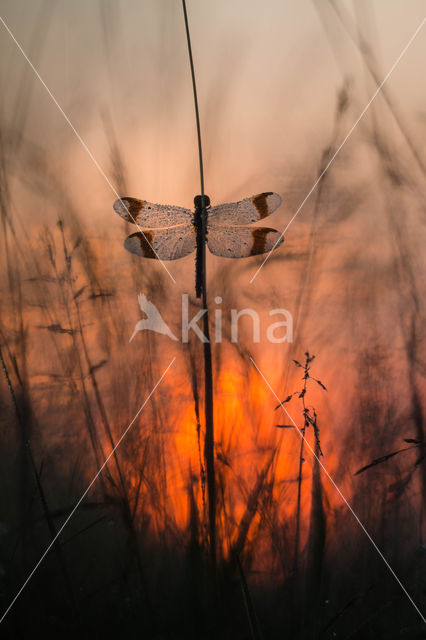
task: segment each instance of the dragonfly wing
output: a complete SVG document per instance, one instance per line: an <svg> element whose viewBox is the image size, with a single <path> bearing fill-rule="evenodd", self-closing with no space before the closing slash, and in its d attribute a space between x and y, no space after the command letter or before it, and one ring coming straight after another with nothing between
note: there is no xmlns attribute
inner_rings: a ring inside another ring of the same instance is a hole
<svg viewBox="0 0 426 640"><path fill-rule="evenodd" d="M142 257L164 260L173 260L181 258L193 252L196 247L196 238L195 229L192 224L182 224L174 227L162 229L146 229L133 234L127 237L124 244L125 248L130 252Z"/></svg>
<svg viewBox="0 0 426 640"><path fill-rule="evenodd" d="M210 208L207 219L216 225L225 225L229 224L238 225L246 225L260 220L272 214L281 204L281 198L278 194L270 192L266 192L245 199L235 203L229 203Z"/></svg>
<svg viewBox="0 0 426 640"><path fill-rule="evenodd" d="M144 229L145 227L152 228L162 228L175 226L192 220L193 214L191 210L176 206L160 205L129 197L125 197L116 200L113 206L116 213L129 222L133 222Z"/></svg>
<svg viewBox="0 0 426 640"><path fill-rule="evenodd" d="M218 226L214 225L209 227L207 239L210 251L215 255L223 257L236 258L241 258L260 254L268 252L282 244L284 239L280 232L272 228L243 226Z"/></svg>

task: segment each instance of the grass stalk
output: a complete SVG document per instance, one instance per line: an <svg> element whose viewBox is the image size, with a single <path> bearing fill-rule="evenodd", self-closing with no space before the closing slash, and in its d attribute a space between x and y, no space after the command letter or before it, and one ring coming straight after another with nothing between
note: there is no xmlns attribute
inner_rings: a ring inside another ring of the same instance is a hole
<svg viewBox="0 0 426 640"><path fill-rule="evenodd" d="M201 205L199 227L202 236L197 238L197 251L196 266L197 270L196 287L196 294L199 298L201 293L203 307L205 311L203 318L203 329L206 340L203 344L204 366L204 386L205 396L204 400L205 418L205 441L204 452L206 467L209 524L210 554L211 566L215 583L216 569L216 488L214 450L214 425L212 356L209 326L209 313L207 297L206 268L206 228L207 224L206 197L204 191L204 176L200 121L194 68L188 19L185 0L182 0L192 81L196 121L200 172L201 194Z"/></svg>

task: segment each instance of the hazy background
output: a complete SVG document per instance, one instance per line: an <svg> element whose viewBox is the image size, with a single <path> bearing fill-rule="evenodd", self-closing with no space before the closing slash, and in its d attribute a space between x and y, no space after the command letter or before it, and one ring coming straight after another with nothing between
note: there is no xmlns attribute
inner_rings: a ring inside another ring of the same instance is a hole
<svg viewBox="0 0 426 640"><path fill-rule="evenodd" d="M281 192L284 203L278 222L286 221L299 198L285 191L304 178L308 184L322 148L328 144L332 129L337 91L341 88L343 77L351 77L354 104L346 125L348 129L373 93L357 50L326 3L319 4L320 13L313 2L205 2L201 0L188 6L199 92L206 170L206 188L214 203L237 199L266 189ZM193 104L181 3L176 1L132 2L17 2L2 2L3 17L48 86L107 174L104 116L111 119L128 173L128 186L132 194L153 201L189 206L199 188ZM84 150L7 33L3 32L1 43L2 110L4 121L21 128L27 140L42 145L50 162L60 167L89 221L120 226L110 215L110 199L115 199ZM371 39L383 78L423 18L423 2L355 2L355 14L370 20L364 37ZM421 32L387 84L412 134L424 130L424 85L421 81L426 43ZM363 122L349 143L347 153L362 141L367 123ZM353 19L352 3L339 2L339 8ZM297 224L306 222L309 206ZM37 222L44 220L42 212L37 212ZM171 267L179 274L179 263Z"/></svg>
<svg viewBox="0 0 426 640"><path fill-rule="evenodd" d="M198 84L205 159L206 190L214 204L234 200L265 190L278 191L284 203L270 223L282 230L316 179L324 149L341 141L376 89L360 54L330 4L307 2L214 2L197 1L188 6ZM120 161L128 196L190 207L199 187L194 115L181 2L124 2L3 2L1 14L118 192L121 183L111 164ZM81 219L93 235L107 234L118 250L125 234L121 220L111 211L114 195L5 30L1 39L2 121L8 132L18 132L28 146L35 145L47 171L55 171L71 197ZM373 251L375 260L386 259L389 244L381 209L386 206L375 189L378 179L376 158L371 153L371 121L377 107L381 126L391 138L398 162L419 178L418 168L381 94L343 149L332 169L334 181L342 183L341 200L356 198L355 215L338 234L332 225L318 242L328 245L322 272L343 273L348 252L355 256L358 267ZM422 19L422 2L342 2L337 5L350 29L361 29L363 38L372 45L378 77L382 80ZM425 128L423 68L426 40L421 32L386 85L405 130L421 150ZM14 217L21 226L52 224L59 212L46 196L38 197L28 187L28 171L15 146L7 161L13 179ZM312 222L314 199L309 198L287 236L288 250L303 251L307 226ZM181 289L190 290L192 257L167 265ZM337 94L347 82L350 105L335 128ZM271 284L266 268L246 291L255 296ZM287 301L290 273L288 268L280 278L280 294ZM348 207L333 193L332 204L346 218ZM255 272L254 260L245 261L247 281ZM366 286L366 271L353 277L357 286ZM209 268L213 271L224 261L209 256ZM162 266L146 262L140 267L162 272ZM228 267L237 272L237 265L232 261Z"/></svg>
<svg viewBox="0 0 426 640"><path fill-rule="evenodd" d="M226 260L208 256L209 295L223 297L223 309L252 307L261 314L264 334L270 308L284 307L294 315L294 344L253 346L248 322L239 344L214 347L218 473L222 488L219 527L225 556L244 528L244 514L257 485L265 501L252 511L243 561L251 580L274 587L277 580L294 581L292 562L300 439L293 430L276 430L274 425L287 419L273 410L277 402L250 364L251 353L281 398L301 387L300 376L291 359L303 360L306 349L317 355L312 372L328 387L326 393L313 383L308 402L318 413L325 464L390 559L400 567L410 588L424 601L423 585L412 566L425 536L426 468L417 448L361 476L352 475L359 467L404 445L403 437L424 442L425 345L424 341L426 121L424 70L426 31L422 30L286 234L285 242L250 285L261 259ZM28 438L56 509L75 502L111 447L110 429L116 441L174 354L177 361L119 453L126 488L124 500L134 501L134 523L144 531L143 546L152 533L161 558L182 545L195 510L202 521L203 507L196 413L202 410L200 356L197 343L186 349L164 337L144 333L127 342L140 315L136 294L144 291L179 334L181 293L189 292L195 314L193 256L166 265L176 280L175 286L160 264L127 255L122 242L132 230L111 208L116 197L6 31L0 27L0 79L2 259L1 335L5 361L22 412L17 433L9 427L14 408L6 381L2 383L5 451L12 451L1 473L10 548L26 548L19 570L5 561L5 574L14 576L3 592L12 595L14 583L46 545L42 534L35 540L30 524L20 539L15 530L33 513L31 474L23 462ZM187 2L198 86L205 161L206 191L215 205L265 191L278 191L284 202L269 224L282 231L422 20L423 2L205 2ZM176 1L24 2L1 2L3 18L119 194L191 208L199 183L193 100L181 4ZM379 581L401 602L390 575L377 568L379 562L328 481L321 475L328 534L318 555L328 560L322 595L331 597L336 615L354 588L368 590ZM315 503L310 485L316 469L309 454L303 473L301 550L308 555ZM100 569L109 543L96 551L92 579L109 582ZM108 520L113 501L100 485L93 496L108 503ZM295 399L287 408L301 425L301 403ZM76 558L90 553L90 541L74 551ZM360 556L367 575L363 584L356 565ZM88 525L79 513L74 532ZM371 612L363 599L359 607L368 620ZM370 607L381 612L380 596ZM118 566L123 556L111 554Z"/></svg>

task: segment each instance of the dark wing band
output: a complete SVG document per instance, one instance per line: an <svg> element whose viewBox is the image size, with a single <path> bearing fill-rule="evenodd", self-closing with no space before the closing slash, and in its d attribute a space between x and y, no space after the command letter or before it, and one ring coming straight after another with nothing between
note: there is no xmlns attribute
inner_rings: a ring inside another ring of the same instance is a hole
<svg viewBox="0 0 426 640"><path fill-rule="evenodd" d="M196 247L196 236L194 226L185 224L173 228L156 230L150 229L135 233L127 237L124 244L125 248L130 252L139 256L147 258L166 260L173 260L181 258L193 252Z"/></svg>
<svg viewBox="0 0 426 640"><path fill-rule="evenodd" d="M172 227L186 222L188 223L192 221L193 214L191 210L176 206L160 205L129 197L125 197L116 200L113 206L116 213L129 222L133 222L142 227L142 229L147 228L159 228Z"/></svg>
<svg viewBox="0 0 426 640"><path fill-rule="evenodd" d="M284 242L284 237L276 229L261 227L214 226L209 227L207 238L209 250L215 255L223 257L236 258L241 258L266 253L279 246Z"/></svg>
<svg viewBox="0 0 426 640"><path fill-rule="evenodd" d="M251 197L235 203L230 203L217 206L208 210L208 222L215 225L225 225L229 224L238 225L246 225L263 219L273 213L281 205L281 198L278 194L270 192L266 192Z"/></svg>

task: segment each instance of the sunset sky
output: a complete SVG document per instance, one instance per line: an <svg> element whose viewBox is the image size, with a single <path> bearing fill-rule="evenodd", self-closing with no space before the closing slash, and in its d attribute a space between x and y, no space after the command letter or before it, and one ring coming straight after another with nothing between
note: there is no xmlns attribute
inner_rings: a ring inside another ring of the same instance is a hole
<svg viewBox="0 0 426 640"><path fill-rule="evenodd" d="M199 1L188 4L198 85L206 169L206 189L215 204L265 190L280 191L285 201L278 220L285 222L296 205L285 190L304 177L308 183L332 129L337 94L345 77L350 78L354 103L346 124L348 130L366 104L374 89L361 64L360 56L333 12L324 4L305 1L285 2ZM110 118L123 154L132 194L152 201L191 206L193 196L198 190L198 171L192 95L181 3L171 0L108 2L32 2L3 0L2 17L37 68L44 81L107 174L104 116ZM107 185L8 34L4 31L0 42L1 52L2 104L3 119L11 125L22 109L21 98L28 109L24 132L30 140L42 144L49 158L67 174L67 181L76 198L90 207L86 214L92 221L105 221L110 196ZM384 77L422 20L423 2L381 1L373 2L338 3L353 25L352 9L366 25L365 37L373 43L380 73ZM426 38L421 32L393 73L387 85L413 135L424 128L424 84L421 80L426 49ZM348 144L348 151L363 139L363 124ZM107 218L118 230L120 222ZM24 94L16 93L24 85Z"/></svg>
<svg viewBox="0 0 426 640"><path fill-rule="evenodd" d="M426 348L424 338L426 135L426 25L412 38L424 18L425 4L420 0L289 1L187 0L198 91L205 170L205 188L213 206L271 190L282 196L282 205L266 222L281 232L299 209L282 245L257 274L262 258L230 260L207 255L209 303L221 295L223 314L249 306L261 316L262 340L253 345L249 322L243 323L239 345L213 346L217 446L230 487L230 510L237 521L243 514L248 487L253 486L271 447L280 451L274 472L286 515L294 510L296 465L300 442L295 431L274 428L285 417L274 410L277 399L249 362L252 354L280 399L300 388L300 374L292 360L303 360L305 351L316 354L314 374L326 384L327 392L314 385L309 404L319 412L325 464L349 498L359 499L361 486L353 474L360 467L413 433L412 388L425 398ZM7 213L12 221L2 258L2 331L12 345L26 327L25 369L42 429L41 443L58 454L68 472L72 461L63 452L78 446L85 436L81 397L75 393L77 353L86 355L89 374L95 361L96 380L115 429L120 433L173 355L177 356L174 370L125 449L128 459L142 455L137 434L146 437L149 419L160 426L165 503L174 505L177 525L184 527L189 515L188 469L197 474L200 448L195 436L194 375L202 360L171 338L140 333L128 342L141 315L136 294L144 292L178 335L181 327L181 294L189 293L194 315L194 255L166 264L172 279L159 262L131 257L122 246L132 229L112 210L117 194L193 209L193 197L200 192L195 116L182 5L178 0L57 0L2 0L0 30L0 118ZM271 346L265 336L270 309L285 308L293 317L294 343ZM329 482L324 488L331 521L341 513L342 502ZM65 294L66 241L73 248L71 289ZM109 291L108 306L95 306L93 293ZM359 118L389 71L393 71L363 117ZM418 500L420 481L414 476L411 499ZM311 497L306 491L301 507L307 518ZM77 349L73 338L80 330L86 341ZM320 184L312 188L329 160L333 160ZM300 423L300 406L292 401L289 406ZM29 66L21 47L40 76ZM314 468L309 454L306 469Z"/></svg>

